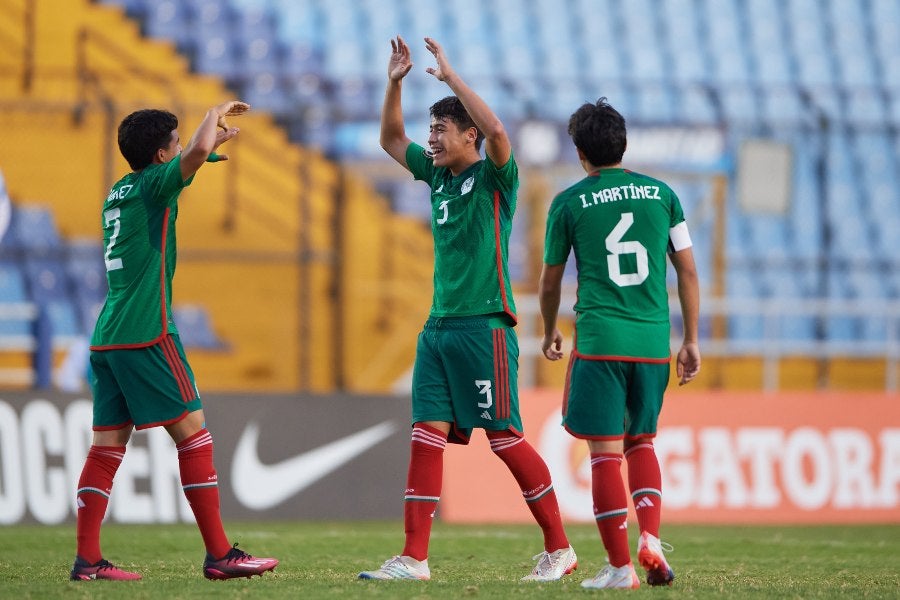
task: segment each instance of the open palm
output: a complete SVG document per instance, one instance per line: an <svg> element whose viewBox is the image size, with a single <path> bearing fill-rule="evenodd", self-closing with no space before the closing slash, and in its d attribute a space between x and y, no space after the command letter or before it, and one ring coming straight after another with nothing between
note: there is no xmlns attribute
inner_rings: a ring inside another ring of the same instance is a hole
<svg viewBox="0 0 900 600"><path fill-rule="evenodd" d="M389 78L394 81L402 79L411 69L413 65L409 48L403 39L399 35L395 40L391 40L392 52L389 63L388 72Z"/></svg>

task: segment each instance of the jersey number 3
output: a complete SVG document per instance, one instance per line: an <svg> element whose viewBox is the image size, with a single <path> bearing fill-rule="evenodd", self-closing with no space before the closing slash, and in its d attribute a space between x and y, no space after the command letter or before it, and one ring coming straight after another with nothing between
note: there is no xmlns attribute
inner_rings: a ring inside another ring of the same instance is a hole
<svg viewBox="0 0 900 600"><path fill-rule="evenodd" d="M649 272L648 254L646 248L638 241L621 241L634 222L634 215L630 212L621 214L619 222L605 239L606 248L610 253L607 257L609 276L612 281L621 287L638 285L647 279ZM621 268L620 256L634 254L638 272L632 273L622 273Z"/></svg>

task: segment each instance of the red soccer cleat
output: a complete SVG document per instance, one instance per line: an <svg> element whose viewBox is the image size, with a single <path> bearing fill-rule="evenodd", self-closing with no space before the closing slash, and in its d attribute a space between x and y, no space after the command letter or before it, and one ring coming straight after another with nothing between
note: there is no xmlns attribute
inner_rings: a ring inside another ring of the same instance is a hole
<svg viewBox="0 0 900 600"><path fill-rule="evenodd" d="M99 560L96 564L91 564L77 555L69 578L74 581L101 580L129 581L142 579L141 575L137 573L125 571L117 567L105 559Z"/></svg>
<svg viewBox="0 0 900 600"><path fill-rule="evenodd" d="M204 561L203 567L204 575L207 579L216 580L222 580L241 577L249 578L254 575L261 575L267 571L272 571L280 562L275 558L256 558L238 549L236 543L223 558L217 560L208 555Z"/></svg>

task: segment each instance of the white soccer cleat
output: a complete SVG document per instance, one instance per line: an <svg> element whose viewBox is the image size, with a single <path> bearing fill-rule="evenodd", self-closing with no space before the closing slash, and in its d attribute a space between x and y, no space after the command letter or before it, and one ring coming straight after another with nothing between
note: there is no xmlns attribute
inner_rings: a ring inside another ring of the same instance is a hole
<svg viewBox="0 0 900 600"><path fill-rule="evenodd" d="M379 570L373 571L366 571L359 573L358 579L381 580L430 580L430 571L427 563L427 559L420 561L408 556L394 556L383 563Z"/></svg>
<svg viewBox="0 0 900 600"><path fill-rule="evenodd" d="M640 587L640 582L634 568L633 564L629 563L621 567L615 567L608 565L601 570L595 577L582 581L581 587L589 589L636 589Z"/></svg>
<svg viewBox="0 0 900 600"><path fill-rule="evenodd" d="M647 573L647 583L652 586L671 585L676 576L663 555L664 550L671 551L672 547L667 544L665 549L660 539L647 532L642 532L638 540L637 551L638 561Z"/></svg>
<svg viewBox="0 0 900 600"><path fill-rule="evenodd" d="M551 553L545 551L532 558L538 561L532 572L521 579L523 581L553 581L558 580L577 569L577 557L573 548L569 547L557 550Z"/></svg>

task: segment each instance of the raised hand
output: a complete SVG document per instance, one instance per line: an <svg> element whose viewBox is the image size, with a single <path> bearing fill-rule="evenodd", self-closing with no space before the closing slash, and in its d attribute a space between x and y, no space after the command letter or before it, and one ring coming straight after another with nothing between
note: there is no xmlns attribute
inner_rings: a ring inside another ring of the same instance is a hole
<svg viewBox="0 0 900 600"><path fill-rule="evenodd" d="M213 148L215 150L224 143L235 137L239 133L240 129L236 127L228 127L217 130L216 139ZM229 158L227 154L217 154L215 160L209 162L215 162L227 160Z"/></svg>
<svg viewBox="0 0 900 600"><path fill-rule="evenodd" d="M392 51L389 63L388 72L389 79L393 81L398 81L405 77L411 69L413 65L409 48L401 36L398 35L395 40L391 40Z"/></svg>
<svg viewBox="0 0 900 600"><path fill-rule="evenodd" d="M445 81L454 72L440 45L432 38L424 38L427 50L433 54L437 62L437 68L430 67L425 70L432 75L440 81Z"/></svg>
<svg viewBox="0 0 900 600"><path fill-rule="evenodd" d="M214 107L219 116L217 123L217 127L227 132L229 129L226 119L229 116L238 116L243 114L250 109L250 105L244 102L235 100L231 100Z"/></svg>

